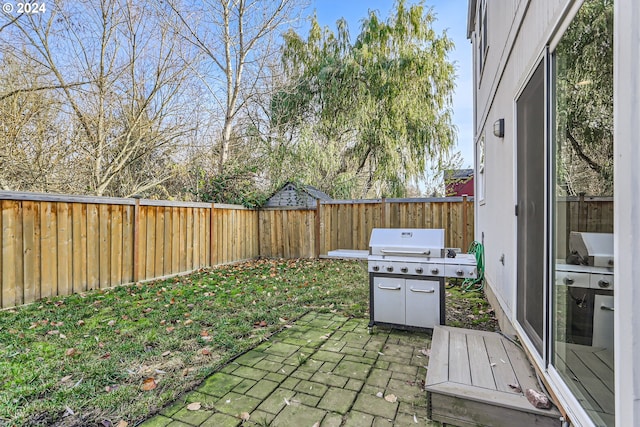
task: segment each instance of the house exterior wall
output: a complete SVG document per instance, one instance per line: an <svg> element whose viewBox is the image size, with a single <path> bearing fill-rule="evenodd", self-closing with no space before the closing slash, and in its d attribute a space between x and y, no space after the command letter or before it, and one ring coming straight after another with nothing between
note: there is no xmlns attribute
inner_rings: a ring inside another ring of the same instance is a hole
<svg viewBox="0 0 640 427"><path fill-rule="evenodd" d="M544 52L545 46L554 44L566 27L566 22L581 4L581 0L487 0L488 45L483 73L478 71L478 13L482 0L470 0L476 15L470 26L474 57L474 121L476 148L476 195L481 195L476 205L476 240L483 241L485 248L485 274L489 295L509 326L516 324L516 218L514 211L516 201L515 134L515 101ZM615 183L614 242L616 289L615 296L615 396L616 426L640 426L640 292L640 264L636 261L640 250L640 170L637 166L640 162L640 39L640 3L636 0L614 0L614 131ZM583 415L578 402L545 365L542 359L534 357L535 362L575 426L592 425ZM494 136L492 126L500 118L505 118L505 134L503 138ZM481 158L480 143L484 139L484 171L480 171ZM530 353L536 353L528 342L523 340ZM540 185L546 185L541 176Z"/></svg>
<svg viewBox="0 0 640 427"><path fill-rule="evenodd" d="M477 210L476 240L482 240L484 235L485 255L485 276L510 321L515 318L516 264L516 218L514 213L516 196L515 161L515 101L521 89L540 59L547 41L571 1L564 0L526 1L490 0L487 11L488 45L485 66L481 73L475 71L476 103L475 137L477 142L484 136L485 163L484 168L484 202L479 203ZM493 135L493 123L500 118L505 119L505 133L503 139ZM479 52L474 47L474 65ZM540 185L544 185L542 176Z"/></svg>

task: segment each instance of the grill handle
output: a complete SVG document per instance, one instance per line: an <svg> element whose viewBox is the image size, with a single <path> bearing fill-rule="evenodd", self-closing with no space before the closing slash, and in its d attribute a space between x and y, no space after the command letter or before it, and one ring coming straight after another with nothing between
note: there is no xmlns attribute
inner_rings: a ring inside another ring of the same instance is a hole
<svg viewBox="0 0 640 427"><path fill-rule="evenodd" d="M382 253L392 254L413 255L427 255L427 256L431 254L431 250L421 251L410 251L396 250L392 250L380 249L381 254Z"/></svg>
<svg viewBox="0 0 640 427"><path fill-rule="evenodd" d="M378 288L384 290L401 290L401 286L391 287L386 287L379 285L378 284Z"/></svg>
<svg viewBox="0 0 640 427"><path fill-rule="evenodd" d="M413 292L424 293L435 293L435 289L426 290L416 289L412 287L409 289Z"/></svg>

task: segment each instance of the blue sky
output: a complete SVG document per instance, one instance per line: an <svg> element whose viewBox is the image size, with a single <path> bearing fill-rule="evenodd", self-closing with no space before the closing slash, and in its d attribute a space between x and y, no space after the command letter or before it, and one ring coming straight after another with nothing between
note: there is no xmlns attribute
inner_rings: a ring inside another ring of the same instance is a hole
<svg viewBox="0 0 640 427"><path fill-rule="evenodd" d="M456 92L453 99L454 123L458 128L458 149L462 154L464 160L463 167L471 167L473 163L473 118L472 90L473 86L472 77L472 54L470 41L466 37L467 0L426 0L424 6L433 7L437 20L434 24L434 29L439 33L446 29L448 35L455 42L455 49L450 55L450 60L456 64L457 75L456 84ZM368 10L377 10L380 17L387 18L393 9L394 0L312 0L310 9L315 10L320 24L335 30L335 23L339 18L344 17L348 23L350 33L353 37L359 33L361 22L368 14ZM407 4L417 4L416 0L407 0Z"/></svg>

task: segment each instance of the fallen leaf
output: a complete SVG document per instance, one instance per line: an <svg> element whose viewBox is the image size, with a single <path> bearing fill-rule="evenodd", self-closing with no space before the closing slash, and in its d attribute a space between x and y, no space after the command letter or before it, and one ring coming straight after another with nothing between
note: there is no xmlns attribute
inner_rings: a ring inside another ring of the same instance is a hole
<svg viewBox="0 0 640 427"><path fill-rule="evenodd" d="M184 323L185 327L187 325L189 325L194 322L190 319L187 319Z"/></svg>
<svg viewBox="0 0 640 427"><path fill-rule="evenodd" d="M263 320L264 321L260 321L259 326L261 327L265 327L267 326L267 322Z"/></svg>
<svg viewBox="0 0 640 427"><path fill-rule="evenodd" d="M162 353L161 356L165 357L171 354L171 352L170 351L166 351Z"/></svg>
<svg viewBox="0 0 640 427"><path fill-rule="evenodd" d="M239 417L240 419L244 421L248 421L250 418L250 414L247 412L242 412Z"/></svg>
<svg viewBox="0 0 640 427"><path fill-rule="evenodd" d="M66 339L67 338L66 335L61 333L60 335L59 333L59 337L62 339Z"/></svg>
<svg viewBox="0 0 640 427"><path fill-rule="evenodd" d="M199 402L193 402L187 406L187 409L190 411L196 411L201 409L201 403Z"/></svg>
<svg viewBox="0 0 640 427"><path fill-rule="evenodd" d="M379 398L383 398L384 396L382 392L378 392L377 394L376 392L376 396Z"/></svg>
<svg viewBox="0 0 640 427"><path fill-rule="evenodd" d="M51 330L47 332L47 335L55 335L59 334L59 330Z"/></svg>
<svg viewBox="0 0 640 427"><path fill-rule="evenodd" d="M516 392L521 393L522 391L521 386L517 384L514 383L514 384L511 383L507 385Z"/></svg>
<svg viewBox="0 0 640 427"><path fill-rule="evenodd" d="M109 326L114 326L116 322L115 320L111 320L107 323L108 325Z"/></svg>
<svg viewBox="0 0 640 427"><path fill-rule="evenodd" d="M68 357L72 357L78 354L78 351L74 348L70 348L66 350L65 355Z"/></svg>
<svg viewBox="0 0 640 427"><path fill-rule="evenodd" d="M422 349L421 348L420 353L428 357L430 356L430 349Z"/></svg>
<svg viewBox="0 0 640 427"><path fill-rule="evenodd" d="M119 421L119 422L116 427L128 427L129 423L123 420Z"/></svg>
<svg viewBox="0 0 640 427"><path fill-rule="evenodd" d="M112 425L111 421L107 420L103 420L101 423L103 427L112 427Z"/></svg>
<svg viewBox="0 0 640 427"><path fill-rule="evenodd" d="M167 327L166 330L166 332L170 333L174 331L175 329L175 327Z"/></svg>
<svg viewBox="0 0 640 427"><path fill-rule="evenodd" d="M157 384L154 378L150 377L144 380L141 389L144 391L149 391L154 390L157 386Z"/></svg>
<svg viewBox="0 0 640 427"><path fill-rule="evenodd" d="M72 375L68 375L64 377L59 380L60 383L63 383L69 381L72 377Z"/></svg>
<svg viewBox="0 0 640 427"><path fill-rule="evenodd" d="M387 402L393 403L397 401L397 397L393 394L390 394L386 396L384 398Z"/></svg>
<svg viewBox="0 0 640 427"><path fill-rule="evenodd" d="M418 421L418 420L415 414L413 416L414 423L416 423L417 425Z"/></svg>
<svg viewBox="0 0 640 427"><path fill-rule="evenodd" d="M182 373L183 376L187 376L192 372L194 371L194 368L185 368Z"/></svg>
<svg viewBox="0 0 640 427"><path fill-rule="evenodd" d="M111 353L106 353L99 358L104 359L109 359L111 355L109 354Z"/></svg>
<svg viewBox="0 0 640 427"><path fill-rule="evenodd" d="M320 423L319 422L315 422L317 423L314 423L312 427L320 427Z"/></svg>
<svg viewBox="0 0 640 427"><path fill-rule="evenodd" d="M288 399L284 398L284 402L288 407L290 404L290 403Z"/></svg>
<svg viewBox="0 0 640 427"><path fill-rule="evenodd" d="M199 352L203 355L210 355L211 353L211 352L208 348L204 348Z"/></svg>

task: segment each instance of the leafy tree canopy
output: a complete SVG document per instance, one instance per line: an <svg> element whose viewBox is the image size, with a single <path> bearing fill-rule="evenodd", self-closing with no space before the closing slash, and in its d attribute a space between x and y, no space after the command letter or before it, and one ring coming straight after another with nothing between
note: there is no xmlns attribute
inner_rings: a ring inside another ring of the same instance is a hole
<svg viewBox="0 0 640 427"><path fill-rule="evenodd" d="M428 160L446 159L455 143L456 130L452 123L451 110L455 73L454 65L447 58L454 44L445 33L439 35L431 28L435 18L433 11L422 4L407 6L405 0L399 0L395 5L393 14L386 20L381 19L376 11L370 11L353 43L346 22L339 19L336 32L320 27L315 17L306 39L293 31L286 33L283 57L287 85L271 99L271 127L284 139L297 142L294 149L305 150L299 156L304 159L314 178L341 188L322 188L339 197L382 196L404 196L410 182L421 179Z"/></svg>

